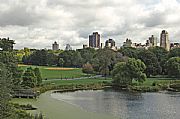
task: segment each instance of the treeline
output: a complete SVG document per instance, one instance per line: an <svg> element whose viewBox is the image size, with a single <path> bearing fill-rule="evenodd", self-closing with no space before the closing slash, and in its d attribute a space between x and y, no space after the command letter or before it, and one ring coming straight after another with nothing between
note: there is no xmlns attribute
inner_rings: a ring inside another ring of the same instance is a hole
<svg viewBox="0 0 180 119"><path fill-rule="evenodd" d="M143 49L137 49L129 47L125 47L127 48L122 48L118 51L114 51L108 48L96 50L91 48L82 49L74 51L75 50L65 51L58 51L54 52L50 50L39 50L27 51L27 49L25 49L24 54L21 59L20 62L24 63L25 64L37 65L50 66L73 67L81 67L85 68L84 72L88 73L92 73L92 69L93 69L93 73L97 73L105 75L110 75L112 70L116 63L120 62L121 61L127 61L129 57L130 58L140 59L146 66L145 72L147 76L148 77L158 75L167 75L171 76L178 77L178 68L177 61L180 56L180 48L176 48L172 50L169 52L164 49L165 48L159 47L154 47L147 49L149 50ZM90 71L88 71L88 66L90 69ZM171 62L173 63L169 64L167 64ZM176 74L173 72L177 72ZM177 71L173 70L176 69Z"/></svg>
<svg viewBox="0 0 180 119"><path fill-rule="evenodd" d="M144 63L146 66L145 72L147 76L147 77L159 75L168 75L170 77L175 77L179 78L180 72L180 64L179 60L180 56L180 48L177 48L173 49L170 51L169 52L164 49L165 48L159 47L152 47L147 50L143 49L128 48L124 48L119 51L122 53L122 54L131 58L139 59L144 62ZM173 72L175 73L172 73Z"/></svg>

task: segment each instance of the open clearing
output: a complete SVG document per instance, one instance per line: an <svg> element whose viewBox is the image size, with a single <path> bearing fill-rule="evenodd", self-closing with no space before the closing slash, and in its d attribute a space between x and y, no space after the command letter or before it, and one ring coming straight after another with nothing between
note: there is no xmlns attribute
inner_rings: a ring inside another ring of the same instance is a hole
<svg viewBox="0 0 180 119"><path fill-rule="evenodd" d="M44 69L51 70L74 70L76 68L46 68Z"/></svg>
<svg viewBox="0 0 180 119"><path fill-rule="evenodd" d="M24 70L25 70L29 67L35 68L38 67L40 69L42 76L43 79L70 79L75 78L86 77L87 75L83 73L82 74L82 69L80 68L72 68L56 67L42 66L26 65L18 65L19 69Z"/></svg>

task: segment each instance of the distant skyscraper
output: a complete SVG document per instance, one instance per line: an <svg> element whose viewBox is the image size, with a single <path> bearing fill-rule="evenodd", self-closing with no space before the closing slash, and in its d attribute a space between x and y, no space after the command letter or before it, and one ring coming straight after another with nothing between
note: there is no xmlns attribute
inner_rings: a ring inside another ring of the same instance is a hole
<svg viewBox="0 0 180 119"><path fill-rule="evenodd" d="M123 43L123 47L132 47L132 41L131 40L127 38L126 40L127 41Z"/></svg>
<svg viewBox="0 0 180 119"><path fill-rule="evenodd" d="M160 46L164 48L168 51L170 50L170 45L168 32L164 30L163 30L160 37Z"/></svg>
<svg viewBox="0 0 180 119"><path fill-rule="evenodd" d="M150 47L153 47L157 46L157 37L153 37L155 36L153 35L150 37L149 38Z"/></svg>
<svg viewBox="0 0 180 119"><path fill-rule="evenodd" d="M66 44L66 46L65 50L67 51L72 50L72 46L71 48L70 44Z"/></svg>
<svg viewBox="0 0 180 119"><path fill-rule="evenodd" d="M115 41L112 39L110 39L105 42L105 47L107 47L111 48L115 47Z"/></svg>
<svg viewBox="0 0 180 119"><path fill-rule="evenodd" d="M59 44L55 41L53 45L52 43L52 50L59 50Z"/></svg>
<svg viewBox="0 0 180 119"><path fill-rule="evenodd" d="M89 47L94 48L100 48L100 34L97 33L99 32L93 32L93 34L91 35L89 35Z"/></svg>

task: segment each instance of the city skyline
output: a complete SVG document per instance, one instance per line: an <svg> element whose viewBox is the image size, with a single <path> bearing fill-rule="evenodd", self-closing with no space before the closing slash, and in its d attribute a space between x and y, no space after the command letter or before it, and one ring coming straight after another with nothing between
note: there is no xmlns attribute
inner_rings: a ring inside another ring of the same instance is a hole
<svg viewBox="0 0 180 119"><path fill-rule="evenodd" d="M101 0L95 1L71 0L65 1L67 0L40 0L37 4L37 0L0 0L1 4L0 5L2 9L0 11L0 37L8 37L16 41L15 49L21 49L25 46L26 47L41 49L44 48L50 49L53 42L56 41L60 44L60 48L64 47L66 44L70 43L74 50L75 49L82 48L82 44L87 44L88 39L88 35L94 32L99 32L101 35L101 42L105 43L104 42L110 38L116 40L116 46L118 47L122 46L125 39L129 38L138 43L145 43L146 40L148 40L148 36L153 35L157 37L159 42L160 33L164 29L169 32L169 36L170 42L179 42L180 37L179 32L180 34L180 12L180 0L153 0L149 1L137 0L128 0L124 1L114 0Z"/></svg>

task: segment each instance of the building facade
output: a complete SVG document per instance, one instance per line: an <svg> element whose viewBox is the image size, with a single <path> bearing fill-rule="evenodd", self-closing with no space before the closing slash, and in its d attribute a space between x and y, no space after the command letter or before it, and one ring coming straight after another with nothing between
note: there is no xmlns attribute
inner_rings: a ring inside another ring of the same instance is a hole
<svg viewBox="0 0 180 119"><path fill-rule="evenodd" d="M146 46L152 47L156 47L157 45L157 36L156 38L153 34L150 38L149 36L149 40L147 40L147 42Z"/></svg>
<svg viewBox="0 0 180 119"><path fill-rule="evenodd" d="M105 47L107 47L111 48L115 47L115 41L112 39L110 39L105 42Z"/></svg>
<svg viewBox="0 0 180 119"><path fill-rule="evenodd" d="M160 47L162 47L166 49L168 52L170 50L170 46L169 35L167 31L163 30L160 37Z"/></svg>
<svg viewBox="0 0 180 119"><path fill-rule="evenodd" d="M72 50L72 46L71 48L70 44L66 44L66 46L65 50L68 51Z"/></svg>
<svg viewBox="0 0 180 119"><path fill-rule="evenodd" d="M59 50L59 44L55 41L53 45L52 43L52 50Z"/></svg>
<svg viewBox="0 0 180 119"><path fill-rule="evenodd" d="M89 47L92 48L100 48L100 34L97 33L99 32L93 32L93 34L91 35L89 35Z"/></svg>
<svg viewBox="0 0 180 119"><path fill-rule="evenodd" d="M132 47L132 41L131 40L127 38L126 40L127 41L123 43L123 47Z"/></svg>
<svg viewBox="0 0 180 119"><path fill-rule="evenodd" d="M170 47L171 50L175 48L180 48L180 43L172 43L171 42Z"/></svg>

